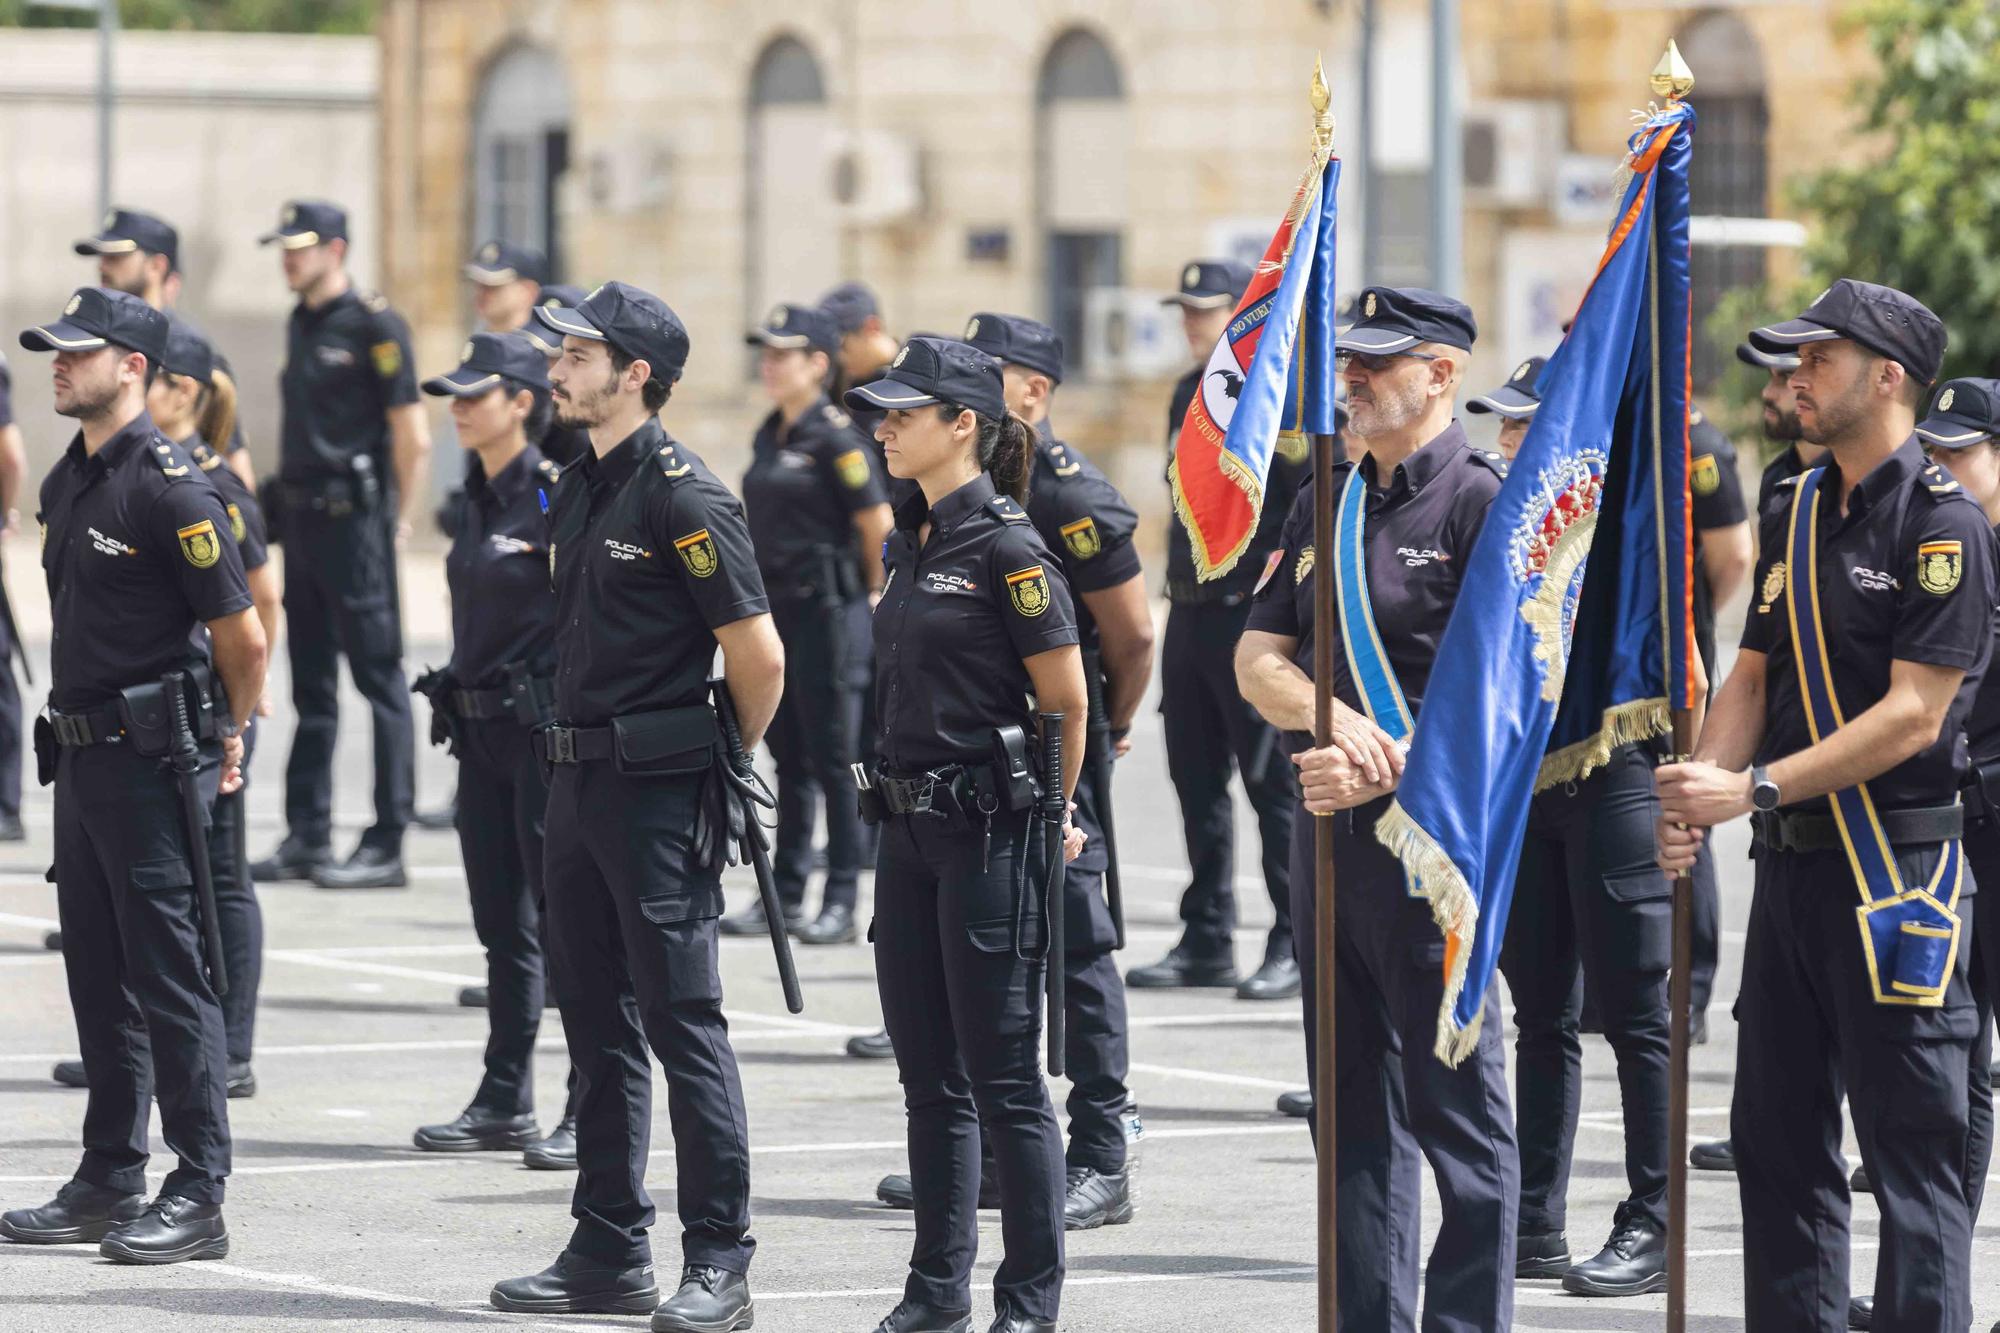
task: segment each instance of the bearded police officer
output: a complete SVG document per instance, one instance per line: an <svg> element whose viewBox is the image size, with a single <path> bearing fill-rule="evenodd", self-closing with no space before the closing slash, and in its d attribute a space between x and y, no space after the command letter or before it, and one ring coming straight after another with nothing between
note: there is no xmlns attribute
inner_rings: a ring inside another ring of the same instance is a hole
<svg viewBox="0 0 2000 1333"><path fill-rule="evenodd" d="M278 227L261 240L281 247L286 282L299 299L289 321L279 470L287 562L285 598L297 724L286 773L286 836L274 854L252 868L258 881L307 878L324 888L400 887L406 883L400 847L411 810L414 760L411 706L404 676L396 552L422 495L429 434L412 367L407 326L380 296L355 290L346 271L347 218L338 205L306 199L285 205ZM374 820L345 864L331 862L332 770L338 730L338 669L343 655L372 718Z"/></svg>
<svg viewBox="0 0 2000 1333"><path fill-rule="evenodd" d="M49 1204L0 1216L0 1234L33 1244L101 1240L100 1253L119 1262L169 1263L228 1254L221 1204L230 1163L223 1018L211 977L220 980L221 959L200 942L215 939L213 890L195 854L202 806L240 785L241 731L262 691L266 648L223 502L187 454L155 430L144 393L165 352L167 318L137 298L100 287L74 294L61 317L21 333L23 347L53 353L56 411L78 421L80 430L43 484L39 511L52 612L50 713L37 724L36 749L43 782L55 781L54 869L67 975L89 1087L79 1170ZM150 1204L143 1198L151 1101L157 1095L166 1142L181 1159ZM197 629L208 626L214 669L204 661Z"/></svg>
<svg viewBox="0 0 2000 1333"><path fill-rule="evenodd" d="M1963 1329L1969 1320L1971 1222L1963 1175L1968 1133L1967 1071L1979 1020L1968 976L1976 876L1965 864L1959 789L1966 772L1965 721L1992 646L1996 549L1985 515L1946 472L1925 460L1912 425L1945 350L1944 326L1921 302L1893 289L1842 278L1799 318L1753 332L1753 345L1801 356L1792 380L1804 439L1829 449L1824 464L1780 485L1765 515L1755 601L1733 671L1713 701L1692 761L1659 770L1661 862L1671 871L1689 866L1704 829L1751 811L1757 879L1746 943L1731 1126L1744 1219L1747 1330L1838 1330L1846 1320L1848 1194L1838 1103L1843 1085L1882 1218L1873 1306L1882 1326L1901 1331Z"/></svg>
<svg viewBox="0 0 2000 1333"><path fill-rule="evenodd" d="M1322 557L1315 549L1310 485L1299 493L1236 654L1243 693L1271 723L1293 734L1308 812L1334 819L1336 945L1338 1145L1317 1145L1337 1154L1339 1179L1339 1282L1345 1318L1361 1329L1415 1327L1421 1228L1417 1153L1429 1160L1441 1200L1441 1222L1427 1268L1421 1325L1426 1329L1503 1330L1511 1322L1520 1168L1507 1096L1500 1020L1488 1014L1475 1050L1456 1068L1433 1055L1436 1018L1444 993L1443 943L1426 902L1409 892L1402 867L1373 834L1401 773L1403 740L1418 713L1464 570L1506 468L1499 455L1471 449L1453 415L1453 397L1475 336L1474 316L1462 303L1428 290L1370 287L1359 300L1359 318L1335 343L1347 391L1348 439L1364 456L1336 467L1336 552ZM1292 920L1307 996L1314 976L1313 819L1300 819L1291 839ZM1370 606L1365 624L1315 624L1312 587L1335 560L1343 581L1365 580ZM1314 721L1313 635L1336 633L1333 746L1308 749ZM1392 711L1357 677L1395 682ZM1314 1075L1313 1006L1305 1006L1308 1071ZM1362 523L1364 541L1344 539L1352 523Z"/></svg>
<svg viewBox="0 0 2000 1333"><path fill-rule="evenodd" d="M784 661L741 506L698 457L667 435L657 419L688 357L689 339L677 315L656 296L615 281L597 288L578 308L538 308L537 317L563 335L565 352L549 375L559 412L591 433L592 451L564 472L549 498L557 631L556 725L537 734L542 756L552 769L545 856L548 940L572 1060L577 1070L575 1228L563 1253L544 1273L498 1283L491 1296L496 1308L530 1313L651 1311L658 1300L647 1233L655 1214L643 1184L652 1116L648 1044L667 1077L684 1263L678 1291L656 1310L653 1329L721 1333L751 1326L748 1141L741 1082L722 1012L717 927L728 820L716 805L718 729L706 679L719 645L745 752L760 739L781 697Z"/></svg>
<svg viewBox="0 0 2000 1333"><path fill-rule="evenodd" d="M1296 788L1276 732L1238 695L1231 658L1244 625L1254 584L1274 546L1304 471L1303 459L1275 456L1266 483L1262 522L1232 573L1208 582L1197 581L1191 540L1180 522L1169 522L1166 591L1170 605L1161 664L1161 704L1169 771L1180 805L1192 879L1181 900L1182 938L1160 962L1131 969L1125 978L1131 987L1234 986L1245 999L1280 999L1299 994L1299 968L1293 956L1289 898L1289 842ZM1169 410L1167 437L1170 456L1208 360L1251 276L1245 266L1230 261L1198 260L1184 267L1179 291L1163 301L1180 307L1194 367L1177 383ZM1232 940L1238 914L1234 894L1234 809L1228 788L1231 771L1239 772L1258 822L1262 874L1275 916L1259 970L1239 984Z"/></svg>

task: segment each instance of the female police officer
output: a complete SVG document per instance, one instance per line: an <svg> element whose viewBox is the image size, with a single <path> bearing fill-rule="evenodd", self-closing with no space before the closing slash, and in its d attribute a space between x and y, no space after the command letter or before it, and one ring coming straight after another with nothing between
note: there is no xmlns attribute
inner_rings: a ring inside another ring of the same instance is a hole
<svg viewBox="0 0 2000 1333"><path fill-rule="evenodd" d="M559 473L528 440L541 437L552 409L545 355L516 333L478 333L468 340L458 369L423 382L425 393L448 397L460 444L471 453L464 514L445 564L452 609L453 649L449 665L417 682L432 700L433 739L448 738L460 761L457 822L476 932L487 956L489 1033L480 1087L455 1121L417 1129L415 1146L438 1153L527 1148L539 1138L533 1108L532 1056L544 1003L544 970L540 931L546 778L530 747L531 729L552 719L555 611L543 497ZM556 1137L571 1142L568 1115Z"/></svg>
<svg viewBox="0 0 2000 1333"><path fill-rule="evenodd" d="M1023 509L1032 432L1006 410L1001 374L990 358L963 343L916 337L899 352L882 379L849 391L846 401L887 411L877 430L891 475L916 481L922 492L899 507L887 550L888 582L875 617L880 768L868 792L872 816L885 818L877 866L875 942L880 994L906 1097L917 1232L904 1297L877 1333L967 1333L971 1326L969 1280L975 1249L980 1134L990 1137L1001 1185L1005 1255L995 1275L996 1333L1054 1330L1063 1271L1064 1152L1038 1061L1039 985L1046 960L1045 898L1032 796L1007 780L1004 739L1011 729L1018 747L1034 722L1025 697L1032 692L1042 711L1062 714L1063 772L1043 776L1073 793L1084 753L1087 699L1070 593ZM1065 826L1064 858L1081 851L1082 834Z"/></svg>
<svg viewBox="0 0 2000 1333"><path fill-rule="evenodd" d="M805 944L840 944L855 937L854 909L864 850L861 822L848 792L858 748L862 695L871 674L868 629L871 598L883 585L881 548L892 524L879 454L825 394L840 336L832 319L813 307L779 305L746 339L761 346L760 375L774 407L757 431L742 490L747 520L778 630L787 648L787 681L767 738L778 769L778 817L773 869L788 927L801 912L811 859L815 806L824 795L827 832L827 880L818 918L792 927ZM721 924L725 934L762 934L766 928L761 901Z"/></svg>

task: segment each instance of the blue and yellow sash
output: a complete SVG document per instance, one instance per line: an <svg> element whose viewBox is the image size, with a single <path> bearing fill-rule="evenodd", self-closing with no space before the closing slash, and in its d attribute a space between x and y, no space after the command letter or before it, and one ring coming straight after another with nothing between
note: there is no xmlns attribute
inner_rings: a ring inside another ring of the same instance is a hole
<svg viewBox="0 0 2000 1333"><path fill-rule="evenodd" d="M1372 612L1372 605L1366 580L1365 517L1366 487L1359 462L1349 470L1338 504L1334 526L1336 602L1348 666L1368 718L1399 744L1407 745L1414 724L1405 697L1386 654Z"/></svg>
<svg viewBox="0 0 2000 1333"><path fill-rule="evenodd" d="M1833 793L1829 801L1864 904L1857 911L1870 980L1876 1003L1940 1008L1953 971L1961 922L1955 911L1964 873L1961 842L1949 840L1929 885L1905 891L1891 847L1865 783ZM1816 744L1845 723L1831 676L1820 613L1817 571L1817 496L1826 471L1823 466L1807 472L1797 482L1789 521L1786 587L1793 652L1810 732Z"/></svg>

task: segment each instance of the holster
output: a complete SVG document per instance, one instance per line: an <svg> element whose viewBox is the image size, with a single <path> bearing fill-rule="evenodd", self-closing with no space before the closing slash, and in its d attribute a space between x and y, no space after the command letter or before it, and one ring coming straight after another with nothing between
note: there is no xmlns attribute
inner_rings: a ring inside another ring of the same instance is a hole
<svg viewBox="0 0 2000 1333"><path fill-rule="evenodd" d="M33 722L32 740L36 764L37 785L48 786L53 782L56 774L58 747L53 726L48 717L38 715Z"/></svg>
<svg viewBox="0 0 2000 1333"><path fill-rule="evenodd" d="M539 728L554 722L555 700L552 678L536 675L528 661L507 663L503 668L506 679L506 690L517 721L530 727Z"/></svg>
<svg viewBox="0 0 2000 1333"><path fill-rule="evenodd" d="M269 545L281 545L285 534L287 508L286 501L286 489L276 474L264 476L258 481L257 498L265 520L266 540Z"/></svg>
<svg viewBox="0 0 2000 1333"><path fill-rule="evenodd" d="M173 702L165 682L154 681L128 687L120 691L117 706L121 722L136 753L146 757L164 757L173 749ZM197 742L213 739L216 734L214 696L220 694L219 688L213 688L209 674L205 669L197 668L180 674L180 688L186 691L190 724Z"/></svg>
<svg viewBox="0 0 2000 1333"><path fill-rule="evenodd" d="M1039 793L1029 754L1024 730L1017 726L995 728L991 735L992 763L967 770L974 790L980 799L975 803L983 811L1017 811L1033 808Z"/></svg>
<svg viewBox="0 0 2000 1333"><path fill-rule="evenodd" d="M707 771L715 765L719 733L712 709L705 704L614 718L610 724L613 736L613 760L620 774L648 776L693 774Z"/></svg>

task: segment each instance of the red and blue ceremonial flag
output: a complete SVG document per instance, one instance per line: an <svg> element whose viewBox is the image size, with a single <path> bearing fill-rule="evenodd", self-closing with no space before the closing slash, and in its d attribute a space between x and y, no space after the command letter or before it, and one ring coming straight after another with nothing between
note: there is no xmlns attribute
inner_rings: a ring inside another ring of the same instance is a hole
<svg viewBox="0 0 2000 1333"><path fill-rule="evenodd" d="M1689 174L1695 115L1685 103L1652 113L1630 142L1629 177L1604 254L1568 334L1541 376L1542 402L1473 550L1418 719L1396 801L1377 824L1377 835L1400 859L1446 935L1445 996L1436 1042L1439 1057L1454 1065L1473 1049L1504 931L1531 794L1601 766L1616 746L1669 731L1673 710L1693 705L1692 561L1688 433L1690 367Z"/></svg>
<svg viewBox="0 0 2000 1333"><path fill-rule="evenodd" d="M1335 434L1337 377L1334 368L1336 194L1340 163L1329 149L1316 156L1225 331L1210 356L1178 436L1168 473L1178 516L1189 533L1198 579L1218 578L1235 566L1257 529L1273 455L1283 439L1304 446L1304 435Z"/></svg>

